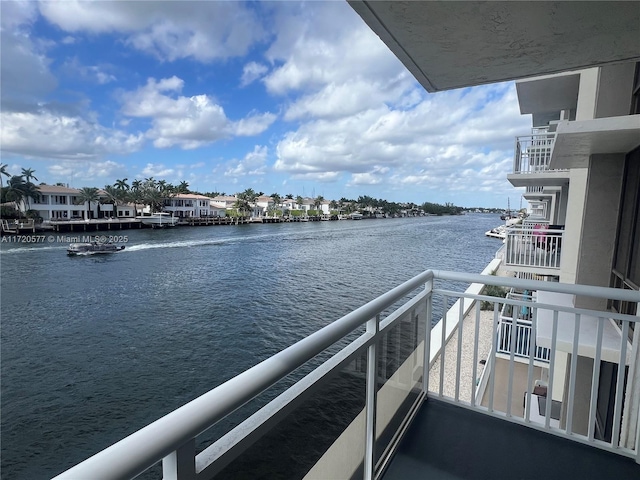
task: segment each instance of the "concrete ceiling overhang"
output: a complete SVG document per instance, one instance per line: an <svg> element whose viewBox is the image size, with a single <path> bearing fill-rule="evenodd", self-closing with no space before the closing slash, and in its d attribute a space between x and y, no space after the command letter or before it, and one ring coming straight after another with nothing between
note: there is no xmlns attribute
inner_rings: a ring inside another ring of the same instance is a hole
<svg viewBox="0 0 640 480"><path fill-rule="evenodd" d="M528 2L516 1L495 2L457 1L389 1L347 0L352 7L403 63L428 92L432 92L582 69L597 65L640 59L640 2L591 1Z"/></svg>
<svg viewBox="0 0 640 480"><path fill-rule="evenodd" d="M536 193L532 192L527 192L522 195L525 200L532 202L539 202L550 203L555 195L556 194L540 192Z"/></svg>
<svg viewBox="0 0 640 480"><path fill-rule="evenodd" d="M557 169L587 167L591 155L602 154L628 153L640 145L640 114L624 116L600 118L591 120L575 121L560 121L557 127L557 133L550 162L550 168Z"/></svg>
<svg viewBox="0 0 640 480"><path fill-rule="evenodd" d="M550 112L558 112L561 110L569 110L577 108L580 77L579 72L574 74L562 75L538 79L520 81L516 83L516 88L521 114L534 114Z"/></svg>
<svg viewBox="0 0 640 480"><path fill-rule="evenodd" d="M513 173L507 175L507 180L515 187L525 187L544 186L542 187L556 186L560 187L569 183L569 172L565 170L547 170L547 171L536 173L529 173L525 174L521 173Z"/></svg>

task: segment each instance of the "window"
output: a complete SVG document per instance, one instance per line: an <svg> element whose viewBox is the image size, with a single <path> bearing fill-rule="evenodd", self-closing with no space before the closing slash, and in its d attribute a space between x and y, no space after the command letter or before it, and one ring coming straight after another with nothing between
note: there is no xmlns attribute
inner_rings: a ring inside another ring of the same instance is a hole
<svg viewBox="0 0 640 480"><path fill-rule="evenodd" d="M616 288L631 289L636 290L640 289L640 146L626 156L625 163L620 212L612 272L611 286ZM611 306L617 312L635 315L637 304L632 302L626 302L612 301Z"/></svg>

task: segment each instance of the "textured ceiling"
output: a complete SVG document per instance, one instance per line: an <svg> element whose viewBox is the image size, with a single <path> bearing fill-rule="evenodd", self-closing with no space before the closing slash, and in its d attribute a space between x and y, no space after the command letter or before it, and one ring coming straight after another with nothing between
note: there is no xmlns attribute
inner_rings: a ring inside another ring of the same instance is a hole
<svg viewBox="0 0 640 480"><path fill-rule="evenodd" d="M480 2L406 1L353 1L348 2L368 25L389 47L428 91L437 91L549 74L603 64L640 59L640 2L578 1L547 2L541 1Z"/></svg>

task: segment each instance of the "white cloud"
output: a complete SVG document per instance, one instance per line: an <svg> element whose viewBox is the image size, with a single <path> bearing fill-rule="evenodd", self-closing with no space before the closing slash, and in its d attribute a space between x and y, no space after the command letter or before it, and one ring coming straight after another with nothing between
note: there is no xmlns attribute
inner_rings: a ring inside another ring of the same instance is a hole
<svg viewBox="0 0 640 480"><path fill-rule="evenodd" d="M162 179L174 175L175 171L174 169L166 167L164 164L159 164L147 163L145 167L141 172L141 176L149 178L150 177L158 178Z"/></svg>
<svg viewBox="0 0 640 480"><path fill-rule="evenodd" d="M276 115L268 112L263 114L253 113L245 118L233 123L233 127L232 129L235 134L239 136L254 136L263 132L276 120Z"/></svg>
<svg viewBox="0 0 640 480"><path fill-rule="evenodd" d="M157 148L165 148L177 145L184 149L194 149L233 135L250 136L259 134L266 130L275 120L275 115L268 113L260 114L254 111L247 117L236 122L229 121L222 107L216 103L212 97L205 95L196 95L189 97L178 95L182 90L184 83L182 79L175 76L157 81L152 78L148 79L146 85L132 92L121 93L122 111L127 116L152 118L152 127L146 134Z"/></svg>
<svg viewBox="0 0 640 480"><path fill-rule="evenodd" d="M8 152L26 156L49 158L83 159L99 157L108 154L127 154L137 150L142 146L143 137L139 134L129 134L122 131L106 128L79 117L63 115L44 110L33 113L27 112L4 112L0 113L1 121L1 130L2 150Z"/></svg>
<svg viewBox="0 0 640 480"><path fill-rule="evenodd" d="M262 146L256 145L252 151L246 154L242 160L235 160L231 161L225 170L224 175L227 177L240 177L248 175L263 175L266 173L267 167L266 163L268 154L268 150L266 146Z"/></svg>
<svg viewBox="0 0 640 480"><path fill-rule="evenodd" d="M243 87L248 85L260 78L268 71L268 67L262 64L255 62L250 62L244 66L240 86Z"/></svg>
<svg viewBox="0 0 640 480"><path fill-rule="evenodd" d="M67 32L86 32L94 34L115 33L125 34L125 43L136 49L163 60L172 61L183 58L192 58L204 62L244 55L253 44L263 38L264 32L255 12L239 2L86 2L69 0L64 2L41 2L39 6L42 14L52 23Z"/></svg>
<svg viewBox="0 0 640 480"><path fill-rule="evenodd" d="M102 161L79 161L67 160L47 166L47 170L50 176L56 181L73 182L77 185L81 182L91 183L93 185L107 184L111 179L121 174L126 174L126 167L122 164L110 160Z"/></svg>
<svg viewBox="0 0 640 480"><path fill-rule="evenodd" d="M511 165L513 137L529 127L527 120L518 114L513 84L502 84L470 90L448 92L427 96L412 108L392 107L382 103L353 115L324 120L322 113L315 119L302 124L297 130L288 132L277 145L274 170L299 178L302 174L319 178L325 174L334 179L345 173L352 174L347 186L379 185L384 184L397 187L423 185L436 189L463 190L487 190L487 183L481 183L495 177L502 185Z"/></svg>
<svg viewBox="0 0 640 480"><path fill-rule="evenodd" d="M114 68L109 65L88 65L90 66L81 65L77 57L67 60L62 67L69 75L86 79L96 83L102 85L116 81L118 79L108 71Z"/></svg>
<svg viewBox="0 0 640 480"><path fill-rule="evenodd" d="M391 168L385 167L375 166L372 171L363 173L356 173L352 174L351 180L347 184L347 186L362 185L373 185L380 184L386 180L386 176L390 169Z"/></svg>
<svg viewBox="0 0 640 480"><path fill-rule="evenodd" d="M277 15L275 28L278 33L277 39L270 47L266 55L270 62L279 66L263 79L270 93L284 94L290 91L315 91L330 83L345 84L362 79L394 78L405 71L402 65L377 36L368 28L348 5L331 2L317 2L300 6L298 11L284 9Z"/></svg>

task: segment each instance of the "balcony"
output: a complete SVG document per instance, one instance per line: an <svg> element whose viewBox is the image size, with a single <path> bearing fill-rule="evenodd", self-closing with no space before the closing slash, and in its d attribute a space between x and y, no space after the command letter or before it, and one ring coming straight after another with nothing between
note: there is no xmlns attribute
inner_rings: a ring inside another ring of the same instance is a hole
<svg viewBox="0 0 640 480"><path fill-rule="evenodd" d="M520 226L515 226L507 229L504 253L504 262L506 266L515 271L543 275L558 275L561 261L561 250L564 233L564 226L554 225L548 225L548 223L541 222L536 224L527 223Z"/></svg>
<svg viewBox="0 0 640 480"><path fill-rule="evenodd" d="M56 477L60 479L95 478L132 478L147 470L166 479L255 478L403 478L424 478L427 473L439 474L436 478L574 478L635 478L639 471L638 425L633 420L633 397L640 375L622 367L610 378L599 377L603 329L613 319L621 325L616 365L626 365L637 352L625 339L640 317L578 309L566 304L541 303L535 295L522 294L501 298L481 294L485 284L532 292L540 290L571 296L577 295L638 303L638 292L450 272L426 271L359 308ZM538 337L537 318L540 311L551 312L551 332L548 364L540 365L531 349L518 348L518 329L509 330L511 341L497 354L501 311L516 320L523 307L529 308L531 339ZM579 368L580 318L587 314L598 323L594 370L588 377ZM568 363L556 362L559 315L574 318L574 343ZM609 430L600 430L598 420L603 406L611 406ZM557 418L553 402L562 402L562 417ZM563 382L550 381L558 376Z"/></svg>
<svg viewBox="0 0 640 480"><path fill-rule="evenodd" d="M502 354L509 355L513 349L515 357L528 359L533 352L534 361L538 361L548 363L550 356L550 349L538 346L533 335L532 310L530 306L515 307L511 304L505 303L502 308L500 318L497 342L497 353ZM523 293L517 293L513 291L507 294L507 299L514 299L526 302L532 302L532 296L527 291ZM513 326L515 323L515 333Z"/></svg>
<svg viewBox="0 0 640 480"><path fill-rule="evenodd" d="M568 176L567 170L550 170L550 163L555 142L556 134L548 132L544 129L535 129L532 135L516 137L513 174L508 174L508 180L516 187L551 186L560 186L567 182Z"/></svg>
<svg viewBox="0 0 640 480"><path fill-rule="evenodd" d="M514 173L519 173L523 174L536 173L548 170L555 139L555 133L542 132L527 136L520 136L516 138L516 142L514 164Z"/></svg>

